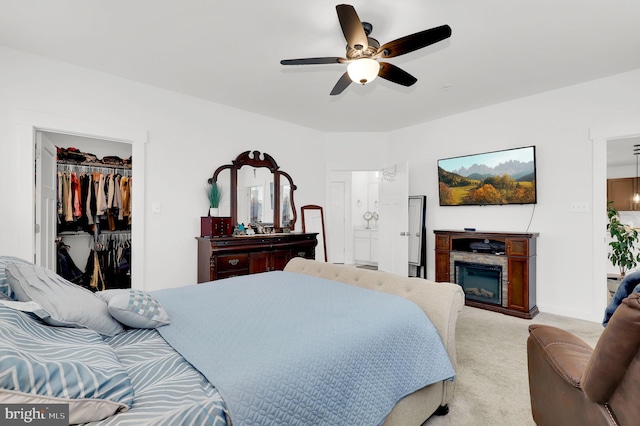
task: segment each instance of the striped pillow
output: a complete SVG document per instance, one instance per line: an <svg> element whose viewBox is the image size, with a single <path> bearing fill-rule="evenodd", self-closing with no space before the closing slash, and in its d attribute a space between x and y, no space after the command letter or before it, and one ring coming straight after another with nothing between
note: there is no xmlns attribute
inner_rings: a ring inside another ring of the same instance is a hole
<svg viewBox="0 0 640 426"><path fill-rule="evenodd" d="M133 389L129 376L113 350L95 331L88 329L52 327L44 324L30 315L0 305L0 400L4 403L36 404L59 403L69 403L70 423L82 423L104 419L120 411L127 411L133 403Z"/></svg>

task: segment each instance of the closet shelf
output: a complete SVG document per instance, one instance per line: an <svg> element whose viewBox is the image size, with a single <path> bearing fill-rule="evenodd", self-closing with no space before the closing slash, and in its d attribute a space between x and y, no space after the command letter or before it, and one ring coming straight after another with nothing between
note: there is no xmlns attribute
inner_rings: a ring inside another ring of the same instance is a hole
<svg viewBox="0 0 640 426"><path fill-rule="evenodd" d="M114 164L110 163L92 162L79 162L59 160L57 162L58 165L66 165L91 167L104 168L125 169L130 170L132 169L131 165L125 164Z"/></svg>
<svg viewBox="0 0 640 426"><path fill-rule="evenodd" d="M93 234L85 231L63 231L56 234L59 236L93 236ZM99 234L113 235L126 234L130 234L132 230L116 230L112 231L108 230L101 230Z"/></svg>

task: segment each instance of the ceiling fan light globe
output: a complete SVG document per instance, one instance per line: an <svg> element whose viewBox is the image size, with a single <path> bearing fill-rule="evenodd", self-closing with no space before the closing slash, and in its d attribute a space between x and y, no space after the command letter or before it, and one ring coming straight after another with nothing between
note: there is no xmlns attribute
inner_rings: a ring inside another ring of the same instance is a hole
<svg viewBox="0 0 640 426"><path fill-rule="evenodd" d="M347 72L351 80L356 83L363 84L363 85L372 81L377 77L380 69L380 64L375 60L368 58L362 58L352 61L347 68Z"/></svg>

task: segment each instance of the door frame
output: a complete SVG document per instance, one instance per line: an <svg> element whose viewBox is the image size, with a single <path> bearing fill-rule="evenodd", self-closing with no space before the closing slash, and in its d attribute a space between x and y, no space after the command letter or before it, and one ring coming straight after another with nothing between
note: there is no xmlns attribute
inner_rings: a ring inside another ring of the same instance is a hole
<svg viewBox="0 0 640 426"><path fill-rule="evenodd" d="M132 155L135 160L135 165L132 169L132 175L136 181L132 188L132 211L139 212L132 220L132 246L131 273L132 287L138 289L145 290L144 271L144 245L145 231L144 227L145 153L145 145L148 139L146 130L123 125L89 120L29 110L19 109L14 112L15 132L19 148L19 155L25 165L30 166L21 168L20 176L16 176L18 182L22 182L27 186L26 191L33 191L33 175L35 171L35 139L37 131L68 134L124 143L132 144ZM25 213L25 219L20 225L31 237L26 241L18 242L17 252L35 254L35 205Z"/></svg>
<svg viewBox="0 0 640 426"><path fill-rule="evenodd" d="M606 292L607 260L606 228L607 222L606 208L607 200L606 190L607 170L607 141L640 136L640 123L626 123L613 125L605 128L591 128L589 137L592 143L592 175L593 179L592 186L593 191L592 198L592 219L594 236L593 241L593 259L591 263L593 267L592 300L592 316L595 321L600 321L607 304Z"/></svg>
<svg viewBox="0 0 640 426"><path fill-rule="evenodd" d="M327 243L328 257L328 262L334 262L334 248L330 242L337 237L330 225L332 220L337 219L332 216L333 212L331 206L334 201L332 196L331 185L332 182L340 182L344 183L344 198L338 201L344 204L344 226L343 245L344 251L342 259L345 264L353 264L353 241L351 199L352 183L351 170L344 169L339 167L327 167L326 194L325 196L327 208L325 210L325 220L328 225Z"/></svg>

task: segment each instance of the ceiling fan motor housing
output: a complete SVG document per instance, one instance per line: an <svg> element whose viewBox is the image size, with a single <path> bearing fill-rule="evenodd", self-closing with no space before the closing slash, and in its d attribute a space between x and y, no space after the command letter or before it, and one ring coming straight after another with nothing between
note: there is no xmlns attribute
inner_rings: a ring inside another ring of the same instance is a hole
<svg viewBox="0 0 640 426"><path fill-rule="evenodd" d="M375 55L380 47L380 43L375 39L367 36L368 46L367 48L363 48L363 46L357 45L352 48L348 45L346 47L346 56L348 60L353 60L365 57L367 58Z"/></svg>

